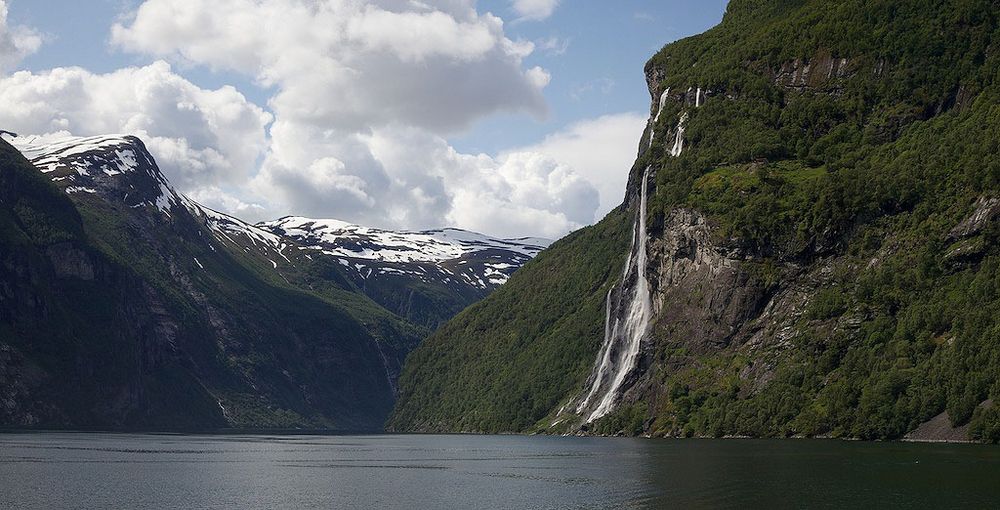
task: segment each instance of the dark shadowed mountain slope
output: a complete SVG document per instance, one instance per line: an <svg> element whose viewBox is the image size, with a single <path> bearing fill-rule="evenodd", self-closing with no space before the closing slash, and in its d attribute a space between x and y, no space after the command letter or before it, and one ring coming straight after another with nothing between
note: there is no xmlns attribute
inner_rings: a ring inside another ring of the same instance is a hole
<svg viewBox="0 0 1000 510"><path fill-rule="evenodd" d="M0 376L4 381L0 423L13 426L159 428L315 428L349 430L379 430L394 401L396 380L404 357L432 327L501 283L495 280L466 295L441 298L446 304L425 300L409 320L386 309L366 294L363 283L374 289L382 280L369 274L362 280L341 262L345 257L316 251L294 239L205 208L173 190L139 139L125 135L45 141L17 139L16 144L30 162L4 141L2 147L4 232L4 282L0 304ZM419 296L416 283L447 294L446 284L413 279L391 285ZM525 248L494 264L509 272L526 259ZM484 254L468 249L467 257L507 256L508 252Z"/></svg>

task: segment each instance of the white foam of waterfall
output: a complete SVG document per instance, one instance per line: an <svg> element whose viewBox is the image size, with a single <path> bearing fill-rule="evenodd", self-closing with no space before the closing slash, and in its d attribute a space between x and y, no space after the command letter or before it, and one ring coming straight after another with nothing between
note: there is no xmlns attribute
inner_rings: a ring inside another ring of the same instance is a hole
<svg viewBox="0 0 1000 510"><path fill-rule="evenodd" d="M658 105L658 109L657 113L654 118L650 127L650 131L649 144L651 146L654 140L655 132L655 128L658 121L663 111L670 92L670 88L667 88L660 97Z"/></svg>
<svg viewBox="0 0 1000 510"><path fill-rule="evenodd" d="M684 142L684 134L688 117L687 111L681 117L676 129L675 141L670 153L674 157L680 156L683 150Z"/></svg>
<svg viewBox="0 0 1000 510"><path fill-rule="evenodd" d="M599 390L602 382L607 376L609 370L613 367L614 363L612 359L613 342L609 341L612 337L612 333L618 324L617 319L612 326L612 316L611 318L613 293L614 289L610 289L606 298L606 309L604 342L598 358L600 360L595 377L594 382L585 398L577 408L576 412L581 413L590 403ZM631 264L630 260L626 262L626 273Z"/></svg>
<svg viewBox="0 0 1000 510"><path fill-rule="evenodd" d="M612 410L625 379L637 367L642 341L648 329L652 314L652 304L646 272L647 262L647 243L648 239L646 220L648 192L648 181L653 166L647 166L642 177L639 212L633 232L631 247L623 273L623 285L633 270L637 273L635 284L629 293L624 317L613 313L614 289L609 291L606 301L605 336L589 391L575 411L579 414L589 408L599 394L596 406L587 419L588 423L604 416ZM683 150L685 129L688 116L686 111L680 118L676 130L675 141L670 153L674 157L680 156ZM662 97L660 107L662 112L664 102Z"/></svg>
<svg viewBox="0 0 1000 510"><path fill-rule="evenodd" d="M646 332L652 313L652 306L646 274L647 259L646 208L647 204L648 180L652 167L646 167L643 177L637 225L634 233L632 251L636 255L628 260L625 272L629 275L634 269L637 273L636 282L630 292L625 316L612 318L612 302L613 294L609 292L606 316L605 341L599 358L600 362L590 389L585 399L578 407L577 412L587 409L610 376L610 382L587 421L592 421L605 415L613 408L617 394L627 376L636 367L642 339Z"/></svg>

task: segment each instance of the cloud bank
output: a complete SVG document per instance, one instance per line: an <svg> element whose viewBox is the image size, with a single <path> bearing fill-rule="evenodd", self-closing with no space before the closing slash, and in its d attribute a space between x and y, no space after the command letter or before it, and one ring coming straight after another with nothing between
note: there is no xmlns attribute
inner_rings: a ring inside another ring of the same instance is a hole
<svg viewBox="0 0 1000 510"><path fill-rule="evenodd" d="M548 111L542 93L551 78L546 70L524 64L536 45L507 37L500 17L477 11L473 0L441 0L433 6L409 0L146 0L112 28L111 43L123 52L151 57L152 64L97 75L81 68L62 68L41 72L18 72L0 79L0 115L11 128L38 134L64 132L85 135L119 132L141 135L168 176L183 191L207 205L256 221L291 214L325 217L388 228L460 227L505 236L541 235L554 238L588 224L621 201L624 181L644 119L632 114L604 117L576 125L535 145L495 155L462 154L448 144L447 136L464 131L481 119L500 112L520 112L543 118ZM180 75L192 65L247 76L271 93L266 105L253 104L235 88L203 89ZM558 1L514 1L514 10L524 18L542 19L552 14ZM19 49L34 51L42 41L28 29L20 29Z"/></svg>

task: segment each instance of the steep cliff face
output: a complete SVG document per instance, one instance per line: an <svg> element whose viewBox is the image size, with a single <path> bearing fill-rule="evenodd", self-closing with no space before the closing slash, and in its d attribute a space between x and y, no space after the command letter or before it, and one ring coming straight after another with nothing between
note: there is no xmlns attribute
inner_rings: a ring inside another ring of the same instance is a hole
<svg viewBox="0 0 1000 510"><path fill-rule="evenodd" d="M157 422L165 427L222 426L226 422L208 391L189 377L180 376L196 369L179 351L183 345L205 331L186 326L166 310L169 298L100 250L86 234L83 221L66 195L54 187L14 149L4 142L0 144L0 220L3 225L0 247L0 403L0 423L17 426L108 426ZM171 409L186 409L182 414Z"/></svg>
<svg viewBox="0 0 1000 510"><path fill-rule="evenodd" d="M590 338L564 339L562 355L574 359L576 386L539 407L531 394L481 419L425 420L444 415L441 404L421 413L401 399L394 414L398 428L465 429L471 421L480 429L602 434L899 437L946 412L951 424L978 440L1000 440L997 400L1000 359L997 221L993 205L1000 191L994 147L1000 136L996 12L990 2L901 2L733 0L723 23L705 34L668 45L646 67L652 107L622 209L638 241L623 250L627 263L608 261L606 276L581 295L606 305L586 318ZM403 380L402 395L421 395L430 380L441 402L455 395L449 375L428 377L424 358L415 358ZM474 341L467 331L490 338L494 327L463 314L436 335L435 342L455 349ZM630 302L649 303L628 343L613 331L631 312ZM518 372L517 351L505 351L507 363L472 357L468 362L498 372ZM519 428L496 416L505 412L530 416L536 422ZM520 349L538 346L530 331L516 331ZM463 411L475 415L488 407L470 404ZM485 300L479 316L488 316L493 300ZM518 311L542 320L545 310ZM505 292L523 292L515 279ZM554 316L541 336L558 327ZM561 275L571 279L574 267L563 267ZM624 299L645 288L648 295Z"/></svg>
<svg viewBox="0 0 1000 510"><path fill-rule="evenodd" d="M618 395L618 414L601 422L584 418L581 428L606 433L693 434L829 434L896 438L948 407L957 426L975 419L972 433L988 439L992 413L975 405L986 400L997 380L994 368L975 376L953 368L959 357L987 356L997 348L993 334L959 327L968 310L948 310L933 324L905 324L915 310L931 305L934 299L919 292L948 286L951 279L992 278L991 261L983 256L995 251L995 239L975 235L977 241L960 241L957 233L989 216L997 182L980 171L962 169L954 162L938 164L934 178L921 169L902 177L875 165L911 165L904 152L929 136L913 125L930 121L938 132L960 133L971 119L974 99L992 97L991 81L975 78L995 63L982 60L943 80L926 75L938 63L918 44L883 44L881 55L866 54L865 41L826 40L804 48L808 58L785 56L780 48L744 61L746 76L721 78L716 72L697 69L708 60L703 55L686 67L693 46L720 48L734 34L721 29L663 50L646 68L652 97L681 83L712 83L706 101L677 98L678 110L695 125L687 131L689 160L660 157L658 217L663 227L651 230L652 301L655 312L632 384ZM892 20L868 21L891 33L926 25L959 23L957 42L948 50L961 54L990 53L980 35L996 30L986 3L945 15L941 4ZM949 343L917 354L910 352L893 369L880 359L886 353L874 338L898 336L906 328L912 346L951 329L950 337L967 336L965 353L949 352ZM912 251L920 251L925 265L913 287L884 281L886 268L915 263ZM941 91L930 97L891 90L885 86L899 80L921 80L926 90ZM831 24L848 24L850 3L842 1L811 13L832 15ZM975 212L946 235L938 233L975 199ZM888 289L909 294L889 306L871 293ZM980 105L979 117L989 119L980 140L996 137L996 122ZM926 155L950 153L952 141L921 146ZM940 190L935 180L973 184L972 189ZM717 137L744 136L756 142L752 147ZM980 168L993 164L982 152L973 159ZM766 87L760 96L744 88L755 82ZM708 110L718 125L697 124ZM771 24L766 32L782 33L792 27ZM863 155L881 150L886 156L869 161ZM949 380L949 389L933 389L934 381ZM880 203L874 207L848 203L867 199ZM648 156L656 158L656 142L652 139ZM795 117L808 111L807 127ZM768 120L768 107L781 116ZM737 111L743 118L718 114ZM974 258L956 266L970 252ZM942 250L941 238L953 246Z"/></svg>

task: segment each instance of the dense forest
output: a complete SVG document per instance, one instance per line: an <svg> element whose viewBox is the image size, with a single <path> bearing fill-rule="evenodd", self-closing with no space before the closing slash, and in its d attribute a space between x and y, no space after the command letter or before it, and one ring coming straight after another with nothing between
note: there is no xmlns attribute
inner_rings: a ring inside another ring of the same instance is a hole
<svg viewBox="0 0 1000 510"><path fill-rule="evenodd" d="M652 165L656 174L649 214L650 237L664 239L672 211L695 210L709 218L715 251L732 261L760 301L732 331L699 343L676 333L678 319L665 312L654 322L641 376L613 414L575 429L555 417L581 391L603 337L603 299L619 277L636 203L630 199L598 225L573 234L521 270L502 290L452 320L411 355L401 379L401 397L389 426L397 430L536 431L673 436L823 436L898 439L942 412L972 440L1000 441L1000 377L1000 150L1000 32L995 4L988 0L732 0L722 24L704 34L670 44L648 61L646 74L654 101L665 90L701 89L693 108L690 94L674 93L654 127L658 142L641 147L626 196L635 196L640 170ZM687 116L684 153L672 158L668 143L682 114ZM764 317L786 326L781 334L764 333L766 348L747 340L751 329L765 330ZM802 309L781 309L781 298L796 290L804 296Z"/></svg>

